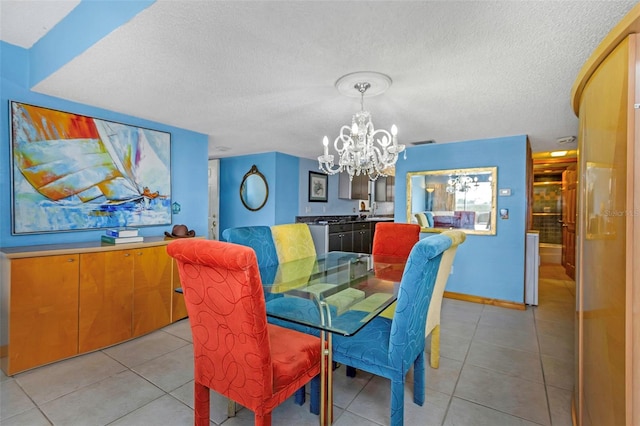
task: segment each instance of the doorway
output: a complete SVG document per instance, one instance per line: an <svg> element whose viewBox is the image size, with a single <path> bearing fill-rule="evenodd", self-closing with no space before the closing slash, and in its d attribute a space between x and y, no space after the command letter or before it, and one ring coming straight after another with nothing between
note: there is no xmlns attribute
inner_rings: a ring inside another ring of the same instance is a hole
<svg viewBox="0 0 640 426"><path fill-rule="evenodd" d="M208 225L208 239L215 240L219 240L219 228L218 230L219 216L219 159L209 159L208 164L208 190L209 194Z"/></svg>
<svg viewBox="0 0 640 426"><path fill-rule="evenodd" d="M575 279L575 228L577 175L576 170L576 158L564 158L562 159L535 159L533 169L532 229L538 231L540 235L540 264L561 265L570 279Z"/></svg>

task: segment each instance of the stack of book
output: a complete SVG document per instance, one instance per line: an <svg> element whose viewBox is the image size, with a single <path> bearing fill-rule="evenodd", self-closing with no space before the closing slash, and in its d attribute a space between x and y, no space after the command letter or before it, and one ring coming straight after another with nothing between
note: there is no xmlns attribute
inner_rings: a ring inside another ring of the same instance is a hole
<svg viewBox="0 0 640 426"><path fill-rule="evenodd" d="M138 235L138 228L133 228L128 227L124 228L119 228L107 229L104 236L103 234L100 241L111 244L130 243L139 242L143 242L143 237Z"/></svg>

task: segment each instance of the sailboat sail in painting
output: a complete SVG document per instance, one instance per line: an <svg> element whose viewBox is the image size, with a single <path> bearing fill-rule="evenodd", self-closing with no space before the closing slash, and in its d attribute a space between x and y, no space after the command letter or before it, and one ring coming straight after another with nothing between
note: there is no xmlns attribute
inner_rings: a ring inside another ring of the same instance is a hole
<svg viewBox="0 0 640 426"><path fill-rule="evenodd" d="M166 133L20 103L11 102L12 135L14 234L79 230L124 226L166 225L171 223L170 135Z"/></svg>

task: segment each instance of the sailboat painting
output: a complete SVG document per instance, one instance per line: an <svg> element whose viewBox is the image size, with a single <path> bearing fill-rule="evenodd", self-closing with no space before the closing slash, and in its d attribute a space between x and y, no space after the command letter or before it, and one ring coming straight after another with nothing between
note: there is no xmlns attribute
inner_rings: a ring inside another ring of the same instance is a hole
<svg viewBox="0 0 640 426"><path fill-rule="evenodd" d="M22 234L87 230L116 227L139 227L171 224L171 198L170 153L171 137L168 133L12 101L11 108L12 209L12 234Z"/></svg>

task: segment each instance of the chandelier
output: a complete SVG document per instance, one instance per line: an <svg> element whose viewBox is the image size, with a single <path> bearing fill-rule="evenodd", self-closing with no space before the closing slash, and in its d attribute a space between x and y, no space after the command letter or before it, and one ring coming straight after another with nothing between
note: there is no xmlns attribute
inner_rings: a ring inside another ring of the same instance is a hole
<svg viewBox="0 0 640 426"><path fill-rule="evenodd" d="M343 125L333 144L338 156L338 165L334 161L334 155L329 153L329 141L326 135L323 139L324 153L318 157L320 170L328 174L334 174L346 171L352 181L354 175L367 174L370 180L375 181L378 177L387 175L398 159L398 154L404 150L405 146L397 143L397 127L393 125L390 132L383 129L375 129L369 112L364 110L364 96L366 91L372 87L368 81L361 80L354 83L353 88L359 93L361 100L361 110L353 115L351 126ZM391 81L389 77L378 73L366 73L370 77L386 83L382 91L387 88ZM343 77L335 83L340 91L344 85L345 80L356 78L365 73L354 73ZM377 87L377 94L382 93Z"/></svg>
<svg viewBox="0 0 640 426"><path fill-rule="evenodd" d="M466 192L473 188L478 186L478 180L477 176L473 177L470 176L465 173L457 175L449 175L449 178L447 182L446 192L449 193L462 192Z"/></svg>

